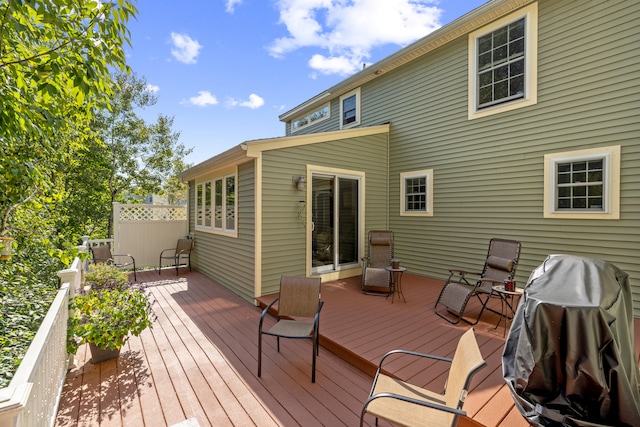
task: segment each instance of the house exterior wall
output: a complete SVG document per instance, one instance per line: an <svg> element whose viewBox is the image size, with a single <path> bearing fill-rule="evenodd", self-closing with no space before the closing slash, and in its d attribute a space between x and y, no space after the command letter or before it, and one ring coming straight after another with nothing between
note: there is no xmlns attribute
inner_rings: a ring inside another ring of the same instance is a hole
<svg viewBox="0 0 640 427"><path fill-rule="evenodd" d="M468 120L468 38L461 37L361 86L361 127L390 121L389 194L390 228L395 232L396 256L413 273L445 279L449 267L480 268L491 237L515 238L523 242L521 260L516 279L523 284L533 270L551 253L568 253L608 260L629 273L634 297L635 316L640 317L640 89L640 2L618 1L597 2L540 0L538 4L538 57L537 104L472 120ZM620 220L543 218L544 154L612 146L621 145L620 194ZM430 217L400 216L400 173L433 168L434 215ZM304 129L306 133L338 128L339 107L337 101L341 93L331 103L331 119Z"/></svg>
<svg viewBox="0 0 640 427"><path fill-rule="evenodd" d="M302 175L307 176L307 167L311 165L319 167L364 172L365 206L365 235L369 228L386 228L388 223L386 207L388 198L388 168L387 163L388 133L378 134L279 149L264 152L262 156L262 295L278 292L280 275L307 275L307 242L311 233L310 224L306 223L307 191L298 191L292 184L292 177Z"/></svg>
<svg viewBox="0 0 640 427"><path fill-rule="evenodd" d="M254 302L255 264L256 253L255 248L255 161L239 164L237 171L238 181L237 191L238 213L238 230L237 237L212 233L195 229L195 222L196 201L195 192L195 181L190 181L189 190L189 224L190 231L195 233L195 245L191 260L194 268L229 288L234 292L249 301Z"/></svg>

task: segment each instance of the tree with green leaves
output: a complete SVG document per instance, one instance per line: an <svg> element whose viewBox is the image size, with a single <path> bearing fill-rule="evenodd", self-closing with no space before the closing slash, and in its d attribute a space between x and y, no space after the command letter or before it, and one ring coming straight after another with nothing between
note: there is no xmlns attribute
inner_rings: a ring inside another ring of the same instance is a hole
<svg viewBox="0 0 640 427"><path fill-rule="evenodd" d="M137 77L134 73L129 74L121 73L115 77L114 93L110 108L97 111L92 122L92 129L103 148L100 156L102 161L97 170L105 174L104 178L110 198L110 211L112 212L112 202L125 201L124 195L135 194L140 196L161 193L166 186L171 177L175 177L186 168L184 158L192 151L179 142L179 133L172 131L173 118L160 114L155 122L148 123L138 115L141 109L154 105L157 101L157 97L149 91L146 79ZM108 216L107 236L112 235L112 213Z"/></svg>
<svg viewBox="0 0 640 427"><path fill-rule="evenodd" d="M123 44L129 43L129 33L125 23L138 12L130 1L105 2L93 0L54 0L40 1L0 0L0 153L0 187L4 188L0 196L0 236L8 235L12 216L18 208L39 196L55 194L52 178L59 158L70 151L68 145L81 142L63 142L69 136L84 136L89 129L87 125L92 109L108 107L113 90L111 69L127 70Z"/></svg>

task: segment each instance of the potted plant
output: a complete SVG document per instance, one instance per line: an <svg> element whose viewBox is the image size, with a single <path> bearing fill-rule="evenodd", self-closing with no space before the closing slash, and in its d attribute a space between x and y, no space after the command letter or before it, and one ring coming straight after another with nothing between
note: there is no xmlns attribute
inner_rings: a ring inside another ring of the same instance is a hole
<svg viewBox="0 0 640 427"><path fill-rule="evenodd" d="M102 264L93 265L93 271L85 273L83 289L71 300L69 308L71 313L68 326L68 352L74 354L82 343L88 343L92 353L92 362L95 363L112 358L118 357L121 348L131 335L137 336L148 327L152 326L153 316L151 295L147 288L129 282L127 273L112 265Z"/></svg>

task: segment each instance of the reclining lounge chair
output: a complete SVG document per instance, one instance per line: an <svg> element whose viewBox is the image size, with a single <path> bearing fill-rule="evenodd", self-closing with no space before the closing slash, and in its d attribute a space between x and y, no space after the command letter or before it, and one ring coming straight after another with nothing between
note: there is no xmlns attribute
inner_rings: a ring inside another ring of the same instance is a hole
<svg viewBox="0 0 640 427"><path fill-rule="evenodd" d="M381 295L386 296L390 295L393 290L390 272L385 268L391 266L391 259L393 258L394 244L393 232L386 230L370 230L369 236L368 256L363 258L362 287L363 293L373 295Z"/></svg>
<svg viewBox="0 0 640 427"><path fill-rule="evenodd" d="M434 309L437 315L456 325L461 319L471 324L477 324L491 297L493 286L503 284L507 280L513 280L518 263L521 245L519 241L496 238L492 238L490 242L488 251L484 266L481 273L477 273L456 269L449 269L450 274L436 302ZM464 320L463 315L467 305L472 296L476 296L483 305L475 321ZM478 277L475 281L468 276Z"/></svg>

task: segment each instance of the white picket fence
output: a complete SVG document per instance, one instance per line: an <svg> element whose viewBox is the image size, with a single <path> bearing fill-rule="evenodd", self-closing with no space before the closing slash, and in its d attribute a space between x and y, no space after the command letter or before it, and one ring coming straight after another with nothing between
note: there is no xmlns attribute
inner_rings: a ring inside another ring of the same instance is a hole
<svg viewBox="0 0 640 427"><path fill-rule="evenodd" d="M58 272L62 284L50 308L9 385L0 390L0 427L50 427L54 425L59 402L69 362L69 356L66 350L68 310L68 302L70 297L80 285L83 263L77 257L69 269Z"/></svg>

